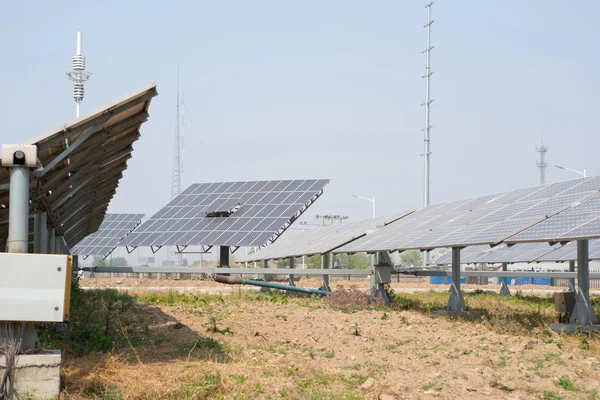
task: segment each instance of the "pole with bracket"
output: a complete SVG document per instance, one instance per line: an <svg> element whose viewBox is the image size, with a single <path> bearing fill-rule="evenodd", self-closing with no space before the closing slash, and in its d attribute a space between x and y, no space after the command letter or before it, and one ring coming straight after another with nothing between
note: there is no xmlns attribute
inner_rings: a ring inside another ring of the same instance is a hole
<svg viewBox="0 0 600 400"><path fill-rule="evenodd" d="M569 278L569 291L576 292L575 278L571 278L570 280ZM569 272L575 272L575 261L573 260L571 261L569 261Z"/></svg>
<svg viewBox="0 0 600 400"><path fill-rule="evenodd" d="M381 299L385 304L389 304L390 299L386 291L385 286L391 284L391 275L393 268L393 263L389 254L386 250L385 252L381 252L375 253L376 260L376 264L375 264L372 278L374 283L374 287L372 290L372 296L377 299Z"/></svg>
<svg viewBox="0 0 600 400"><path fill-rule="evenodd" d="M511 294L509 288L507 284L507 278L502 276L501 281L501 286L500 293L498 293L502 296L510 296ZM502 266L502 271L505 272L508 270L507 265L507 263L503 263Z"/></svg>
<svg viewBox="0 0 600 400"><path fill-rule="evenodd" d="M2 166L10 168L9 209L9 228L7 245L9 253L28 253L29 247L29 193L30 169L36 168L37 160L37 147L33 145L2 145ZM14 334L14 340L18 337L17 332L21 332L21 351L25 351L39 348L39 341L34 324L16 321L4 322ZM0 337L0 344L10 345L11 338Z"/></svg>
<svg viewBox="0 0 600 400"><path fill-rule="evenodd" d="M328 253L323 253L321 256L321 268L324 269L329 269L330 267L331 253L327 252ZM327 291L331 291L330 286L330 279L329 275L323 275L323 283L321 289Z"/></svg>
<svg viewBox="0 0 600 400"><path fill-rule="evenodd" d="M291 269L295 269L295 257L290 257L289 262L289 268ZM295 286L294 280L295 278L296 277L292 274L290 274L289 277L289 286Z"/></svg>
<svg viewBox="0 0 600 400"><path fill-rule="evenodd" d="M460 254L461 248L457 247L452 247L452 284L450 288L450 298L446 310L453 312L461 312L466 310L466 307L460 286Z"/></svg>
<svg viewBox="0 0 600 400"><path fill-rule="evenodd" d="M570 322L572 325L577 324L581 326L596 324L598 324L598 319L595 314L593 306L590 302L589 289L590 284L589 271L589 245L588 240L577 240L577 290L575 307L571 317Z"/></svg>

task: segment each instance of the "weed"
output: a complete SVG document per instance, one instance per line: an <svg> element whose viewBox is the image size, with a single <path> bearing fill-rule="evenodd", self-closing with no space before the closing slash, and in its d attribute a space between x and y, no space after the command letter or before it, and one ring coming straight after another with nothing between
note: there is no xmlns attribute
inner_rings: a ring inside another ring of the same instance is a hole
<svg viewBox="0 0 600 400"><path fill-rule="evenodd" d="M494 377L490 382L490 387L498 389L503 391L510 392L514 391L514 389L507 386L500 382L498 378L496 377Z"/></svg>
<svg viewBox="0 0 600 400"><path fill-rule="evenodd" d="M208 332L215 333L225 334L225 335L229 334L233 334L233 331L229 328L221 328L217 327L218 319L215 315L211 315L210 317L209 315L209 325L207 329Z"/></svg>
<svg viewBox="0 0 600 400"><path fill-rule="evenodd" d="M173 325L173 328L179 330L177 329L181 329L186 326L183 324L184 323L178 322Z"/></svg>
<svg viewBox="0 0 600 400"><path fill-rule="evenodd" d="M384 312L382 315L381 319L384 320L388 320L389 318L389 314L388 316L387 312Z"/></svg>
<svg viewBox="0 0 600 400"><path fill-rule="evenodd" d="M330 350L326 352L325 351L324 357L328 359L330 359L334 358L335 354L335 351L332 349Z"/></svg>
<svg viewBox="0 0 600 400"><path fill-rule="evenodd" d="M503 355L504 356L501 356L496 365L497 365L498 368L506 368L507 364L507 357Z"/></svg>
<svg viewBox="0 0 600 400"><path fill-rule="evenodd" d="M443 382L435 381L430 381L425 383L424 382L421 386L421 390L422 389L425 391L431 390L436 391L442 391L445 385Z"/></svg>
<svg viewBox="0 0 600 400"><path fill-rule="evenodd" d="M241 385L242 384L246 381L247 377L246 375L240 374L231 374L230 377L232 377L236 382L236 383Z"/></svg>
<svg viewBox="0 0 600 400"><path fill-rule="evenodd" d="M543 399L546 400L562 400L563 398L563 397L555 393L556 392L546 390L546 391L543 392Z"/></svg>
<svg viewBox="0 0 600 400"><path fill-rule="evenodd" d="M558 379L555 384L565 390L570 391L578 391L577 387L575 386L568 376L564 375Z"/></svg>
<svg viewBox="0 0 600 400"><path fill-rule="evenodd" d="M356 336L361 336L361 331L358 322L355 322L350 325L351 330L351 335Z"/></svg>

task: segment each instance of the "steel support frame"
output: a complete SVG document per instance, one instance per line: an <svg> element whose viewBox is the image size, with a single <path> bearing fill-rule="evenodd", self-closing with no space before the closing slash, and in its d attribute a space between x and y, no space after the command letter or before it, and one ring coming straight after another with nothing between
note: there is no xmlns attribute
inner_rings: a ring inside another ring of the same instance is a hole
<svg viewBox="0 0 600 400"><path fill-rule="evenodd" d="M450 298L448 303L445 309L450 312L461 312L466 311L466 307L464 299L461 290L460 278L461 274L460 254L461 248L459 247L452 247L452 283L450 289Z"/></svg>
<svg viewBox="0 0 600 400"><path fill-rule="evenodd" d="M589 290L590 285L589 262L589 244L588 240L577 240L577 287L576 298L577 300L570 321L572 325L576 324L582 326L598 324L598 319L595 314L594 308L590 301Z"/></svg>
<svg viewBox="0 0 600 400"><path fill-rule="evenodd" d="M230 267L229 263L230 257L229 258L230 250L229 246L219 246L219 264L220 268L228 268Z"/></svg>
<svg viewBox="0 0 600 400"><path fill-rule="evenodd" d="M295 257L290 257L289 260L289 268L291 269L295 269ZM295 281L294 283L295 276L292 274L290 274L289 277L289 286L295 286Z"/></svg>
<svg viewBox="0 0 600 400"><path fill-rule="evenodd" d="M509 288L507 284L507 278L502 276L501 281L501 286L500 293L498 293L502 296L510 296L511 294ZM507 263L503 263L502 266L502 271L508 271L508 267Z"/></svg>
<svg viewBox="0 0 600 400"><path fill-rule="evenodd" d="M326 252L321 255L321 268L324 269L328 269L330 268L332 252ZM330 284L330 276L328 275L323 275L323 281L322 285L321 290L330 291L331 291Z"/></svg>
<svg viewBox="0 0 600 400"><path fill-rule="evenodd" d="M569 290L573 292L576 292L576 283L575 278L571 278L570 280L569 278ZM569 272L575 272L575 261L569 261Z"/></svg>

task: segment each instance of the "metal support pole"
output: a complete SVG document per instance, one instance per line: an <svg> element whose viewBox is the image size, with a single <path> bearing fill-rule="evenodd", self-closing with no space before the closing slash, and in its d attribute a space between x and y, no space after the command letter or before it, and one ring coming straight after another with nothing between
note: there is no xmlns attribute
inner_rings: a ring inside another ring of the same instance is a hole
<svg viewBox="0 0 600 400"><path fill-rule="evenodd" d="M28 253L28 247L29 208L29 168L24 166L12 167L10 173L9 210L8 252L13 253Z"/></svg>
<svg viewBox="0 0 600 400"><path fill-rule="evenodd" d="M41 250L42 244L42 228L43 230L42 223L42 213L38 212L34 214L34 240L33 253L39 254L43 252Z"/></svg>
<svg viewBox="0 0 600 400"><path fill-rule="evenodd" d="M266 282L268 282L269 281L268 274L264 274L263 276L263 280ZM263 268L268 268L268 260L264 260L263 263Z"/></svg>
<svg viewBox="0 0 600 400"><path fill-rule="evenodd" d="M507 284L507 278L502 276L501 281L501 286L500 293L498 293L502 296L510 296L511 294L509 288ZM503 263L502 266L502 271L507 271L507 263Z"/></svg>
<svg viewBox="0 0 600 400"><path fill-rule="evenodd" d="M374 273L371 275L370 282L370 287L371 293L374 293L377 288L376 284L375 275ZM371 268L374 272L375 271L375 266L377 263L377 253L373 253L371 256Z"/></svg>
<svg viewBox="0 0 600 400"><path fill-rule="evenodd" d="M295 269L295 257L290 257L289 262L289 268L291 269ZM289 286L295 286L294 281L294 276L295 275L291 274L289 276Z"/></svg>
<svg viewBox="0 0 600 400"><path fill-rule="evenodd" d="M28 253L29 221L29 168L24 166L11 166L10 171L9 204L9 217L8 252L13 253ZM21 338L21 351L29 350L39 348L39 340L34 323L29 322L24 324L24 331ZM20 322L7 322L16 330L18 325L23 324ZM24 155L21 159L25 160Z"/></svg>
<svg viewBox="0 0 600 400"><path fill-rule="evenodd" d="M41 224L40 239L41 244L40 245L40 253L45 254L49 253L48 252L48 234L47 219L47 215L45 212L41 212L43 213L40 213Z"/></svg>
<svg viewBox="0 0 600 400"><path fill-rule="evenodd" d="M598 324L598 320L594 311L593 306L590 302L589 293L590 280L589 275L589 245L588 240L577 240L577 247L577 301L569 323L574 324L585 325Z"/></svg>
<svg viewBox="0 0 600 400"><path fill-rule="evenodd" d="M48 254L55 254L56 244L56 235L55 228L51 228L48 232Z"/></svg>
<svg viewBox="0 0 600 400"><path fill-rule="evenodd" d="M321 255L321 268L324 269L329 269L330 267L330 259L331 253L325 253ZM323 283L321 289L327 291L331 291L329 283L330 279L329 275L323 275Z"/></svg>
<svg viewBox="0 0 600 400"><path fill-rule="evenodd" d="M460 254L461 248L454 247L452 250L452 284L450 290L451 292L449 301L446 310L453 312L461 312L466 310L466 306L461 292L460 283Z"/></svg>
<svg viewBox="0 0 600 400"><path fill-rule="evenodd" d="M570 280L569 278L569 291L576 292L575 278L571 278ZM569 272L575 272L575 261L573 260L574 261L569 261Z"/></svg>
<svg viewBox="0 0 600 400"><path fill-rule="evenodd" d="M229 268L229 247L227 246L220 246L219 249L220 258L219 260L219 264L221 268Z"/></svg>

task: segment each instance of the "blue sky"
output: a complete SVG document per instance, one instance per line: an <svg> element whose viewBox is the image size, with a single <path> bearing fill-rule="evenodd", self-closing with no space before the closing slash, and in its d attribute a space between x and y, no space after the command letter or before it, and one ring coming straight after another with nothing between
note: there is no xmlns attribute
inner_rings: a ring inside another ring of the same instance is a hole
<svg viewBox="0 0 600 400"><path fill-rule="evenodd" d="M83 30L85 56L93 79L87 84L83 110L90 110L155 80L160 95L152 101L150 116L109 211L154 213L169 200L177 67L179 63L186 108L184 134L184 185L204 181L329 177L333 180L306 219L312 222L314 213L336 213L356 219L370 217L370 203L350 197L351 193L377 197L378 216L421 206L422 195L423 101L426 2L418 1L193 1L11 2L3 5L0 28L3 61L0 66L2 124L0 143L21 142L73 118L75 108L66 74L75 51L76 30ZM432 203L436 203L535 185L540 181L535 148L543 136L549 165L560 164L598 174L600 167L597 114L600 80L597 76L600 3L591 1L454 1L437 1L433 7L432 98ZM547 182L577 178L571 173L548 167Z"/></svg>

